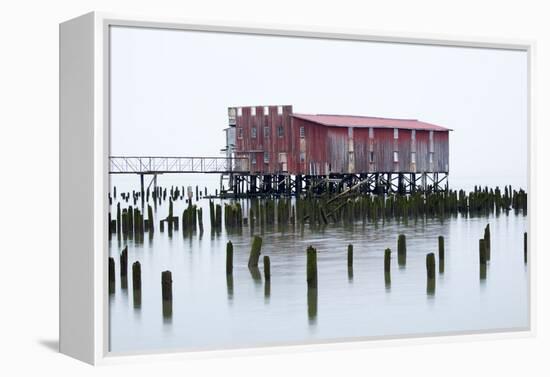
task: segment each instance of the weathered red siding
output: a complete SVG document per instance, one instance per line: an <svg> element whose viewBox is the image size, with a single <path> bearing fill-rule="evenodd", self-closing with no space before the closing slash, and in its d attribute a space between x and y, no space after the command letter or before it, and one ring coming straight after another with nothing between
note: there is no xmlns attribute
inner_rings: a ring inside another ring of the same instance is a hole
<svg viewBox="0 0 550 377"><path fill-rule="evenodd" d="M292 117L292 106L282 106L280 111L278 106L257 106L253 116L251 107L242 107L240 116L236 117L236 142L235 155L250 158L250 171L254 174L283 174L324 175L334 173L411 172L415 173L428 172L449 172L449 130L441 131L442 127L433 126L432 131L412 128L399 128L396 139L394 129L387 126L382 127L358 125L351 126L320 124L303 117ZM251 136L255 127L256 137ZM411 160L414 152L416 163ZM394 152L397 152L397 163L395 160ZM407 127L414 121L407 121ZM300 137L302 128L304 137ZM430 131L433 135L430 142ZM430 163L430 152L433 158Z"/></svg>

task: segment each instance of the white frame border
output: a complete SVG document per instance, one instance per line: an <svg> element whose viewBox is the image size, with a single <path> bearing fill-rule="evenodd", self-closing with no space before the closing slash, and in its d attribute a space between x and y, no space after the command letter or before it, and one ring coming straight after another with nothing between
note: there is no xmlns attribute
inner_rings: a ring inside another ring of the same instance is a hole
<svg viewBox="0 0 550 377"><path fill-rule="evenodd" d="M94 205L93 210L94 256L93 270L94 339L81 339L93 343L93 356L76 358L94 364L110 364L219 357L264 355L265 354L352 349L387 346L457 342L534 337L536 333L535 271L536 255L532 248L536 236L534 222L537 211L535 206L537 195L535 181L535 149L536 131L533 123L534 105L534 65L535 41L504 38L463 37L433 34L384 32L355 29L244 23L236 22L208 22L167 18L134 16L99 12L93 12L81 17L94 17L94 92L93 125L94 129L93 154ZM135 354L117 354L108 352L109 321L106 270L107 272L108 249L107 224L108 202L104 194L109 188L108 162L109 144L109 30L110 26L119 26L265 35L396 43L527 51L528 69L528 186L528 212L529 326L527 330L505 330L493 332L473 333L444 333L397 337L361 337L350 339L340 339L324 343L258 346L251 348L239 348L191 351L173 350ZM60 328L67 325L60 322ZM68 228L60 232L70 232ZM63 306L63 297L59 299Z"/></svg>

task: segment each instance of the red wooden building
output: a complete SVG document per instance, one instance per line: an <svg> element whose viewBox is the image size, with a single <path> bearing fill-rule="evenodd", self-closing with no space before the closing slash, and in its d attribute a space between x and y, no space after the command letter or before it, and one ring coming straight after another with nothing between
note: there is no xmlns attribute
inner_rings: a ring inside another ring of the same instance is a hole
<svg viewBox="0 0 550 377"><path fill-rule="evenodd" d="M293 113L292 106L258 106L229 108L229 126L226 130L227 140L226 150L229 156L248 158L248 166L240 167L251 172L244 180L254 190L258 188L272 190L274 182L279 187L282 179L287 191L294 176L300 186L296 188L301 189L303 179L308 185L312 179L322 178L353 182L364 179L371 180L367 187L374 188L382 185L389 191L405 189L411 191L419 187L441 189L447 177L449 169L449 129L417 120L341 115L310 115Z"/></svg>

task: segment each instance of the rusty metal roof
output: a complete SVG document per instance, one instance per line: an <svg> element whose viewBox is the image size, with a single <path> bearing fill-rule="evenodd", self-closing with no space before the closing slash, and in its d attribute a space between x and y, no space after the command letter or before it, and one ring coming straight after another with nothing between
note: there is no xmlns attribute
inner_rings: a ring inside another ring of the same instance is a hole
<svg viewBox="0 0 550 377"><path fill-rule="evenodd" d="M381 128L392 128L418 130L443 131L451 131L451 129L436 125L413 119L399 119L375 117L342 115L319 114L315 115L305 114L297 114L295 113L290 116L326 126L338 127Z"/></svg>

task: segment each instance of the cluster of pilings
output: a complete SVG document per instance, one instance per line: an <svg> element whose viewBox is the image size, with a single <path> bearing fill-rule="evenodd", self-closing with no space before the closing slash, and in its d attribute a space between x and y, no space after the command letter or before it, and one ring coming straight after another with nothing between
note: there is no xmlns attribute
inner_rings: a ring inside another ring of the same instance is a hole
<svg viewBox="0 0 550 377"><path fill-rule="evenodd" d="M358 221L367 222L375 222L393 219L407 223L412 220L459 215L466 216L480 216L511 211L527 213L527 193L521 189L513 191L510 186L506 186L503 192L498 188L492 189L476 187L473 192L448 190L443 192L423 193L416 193L408 195L390 194L386 195L364 194L353 192L346 192L333 196L300 196L293 200L289 198L251 198L248 214L244 211L239 200L223 205L209 200L210 224L214 234L222 231L222 218L227 231L240 230L248 224L253 235L258 227L262 235L266 226L278 225L279 230L284 231L290 227L294 230L297 224L302 230L304 224L314 227L323 226L330 223L343 224L352 224ZM119 201L117 207L116 220L109 211L109 236L116 234L120 237L141 240L147 231L151 236L155 228L153 208L147 203L147 220L139 207L131 205L123 210ZM160 221L160 232L167 228L170 235L179 229L179 218L173 214L173 202L185 198L177 185L168 190L159 186L154 189L152 195L155 207L168 195L169 215ZM186 201L188 205L182 216L183 235L195 235L198 226L202 236L202 210L192 203L190 196ZM112 194L116 197L116 186ZM195 191L202 195L197 186Z"/></svg>
<svg viewBox="0 0 550 377"><path fill-rule="evenodd" d="M361 220L374 222L387 219L401 219L405 222L414 219L429 217L442 217L455 215L474 216L479 215L498 214L502 211L507 212L511 210L527 214L527 195L524 190L515 191L509 196L507 187L505 195L501 196L499 189L477 189L467 194L462 190L457 191L451 190L433 193L416 193L409 195L399 195L395 194L385 195L345 195L333 197L309 197L296 199L296 211L298 219L317 225L322 225L330 222L343 223L350 223Z"/></svg>
<svg viewBox="0 0 550 377"><path fill-rule="evenodd" d="M505 186L503 193L498 186L494 190L487 187L483 188L475 185L474 191L469 193L467 203L464 192L461 193L461 202L464 208L468 208L470 214L486 214L495 212L500 213L502 210L506 212L512 209L517 212L521 210L525 215L527 212L527 194L523 189L513 190L511 186Z"/></svg>
<svg viewBox="0 0 550 377"><path fill-rule="evenodd" d="M153 188L148 187L142 191L133 190L130 192L123 192L119 193L122 202L130 203L131 201L135 207L140 200L147 203L152 199L155 206L160 205L162 202L167 200L167 197L173 201L182 200L190 200L190 193L193 192L191 185L187 189L187 198L186 198L184 186L171 186L170 188L158 186L155 185ZM204 186L204 196L202 190L199 190L199 186L195 186L195 195L196 201L207 196L207 188ZM117 200L117 187L113 186L112 196L110 192L108 196L110 206L114 200ZM155 177L153 182L157 182Z"/></svg>
<svg viewBox="0 0 550 377"><path fill-rule="evenodd" d="M154 230L154 220L152 207L148 205L148 217L146 220L140 208L130 206L121 210L120 201L117 205L117 210L116 219L112 219L111 212L108 216L108 221L109 225L108 230L109 239L111 239L113 234L117 235L118 239L134 239L142 242L145 232L149 232L152 237Z"/></svg>
<svg viewBox="0 0 550 377"><path fill-rule="evenodd" d="M243 213L240 202L232 202L224 205L224 224L227 230L233 230L237 229L238 230L243 227Z"/></svg>
<svg viewBox="0 0 550 377"><path fill-rule="evenodd" d="M221 204L216 204L211 200L209 200L210 220L211 227L212 231L219 232L221 231L222 225L222 208Z"/></svg>

